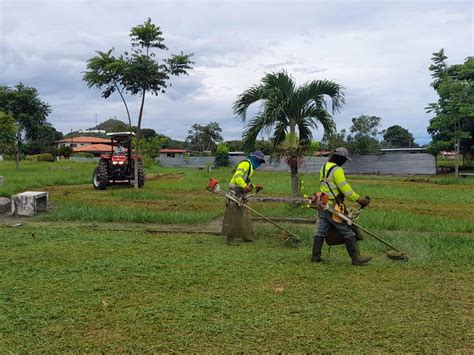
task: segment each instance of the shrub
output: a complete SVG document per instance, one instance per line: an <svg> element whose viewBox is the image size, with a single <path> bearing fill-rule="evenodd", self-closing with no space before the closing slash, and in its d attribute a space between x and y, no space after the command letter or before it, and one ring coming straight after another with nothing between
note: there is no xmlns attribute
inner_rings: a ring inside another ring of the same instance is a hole
<svg viewBox="0 0 474 355"><path fill-rule="evenodd" d="M142 162L145 169L152 168L150 167L156 166L156 162L154 158L147 154L145 154L141 156Z"/></svg>
<svg viewBox="0 0 474 355"><path fill-rule="evenodd" d="M30 161L43 161L54 162L54 157L52 154L48 153L42 153L44 154L27 155L25 159L25 160Z"/></svg>

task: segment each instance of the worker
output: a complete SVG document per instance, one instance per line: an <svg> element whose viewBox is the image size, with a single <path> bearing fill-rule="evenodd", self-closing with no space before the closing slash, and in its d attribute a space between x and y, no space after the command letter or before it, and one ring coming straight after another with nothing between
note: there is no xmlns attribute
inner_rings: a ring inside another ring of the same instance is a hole
<svg viewBox="0 0 474 355"><path fill-rule="evenodd" d="M251 221L249 211L237 203L227 198L222 230L222 234L226 236L226 240L227 244L232 245L240 244L241 239L245 242L253 242L252 229ZM253 186L251 182L254 172L265 160L263 152L256 150L244 160L238 163L232 178L228 187L228 192L237 198L243 203L245 203L247 194L255 190L257 193L264 188L260 185Z"/></svg>
<svg viewBox="0 0 474 355"><path fill-rule="evenodd" d="M351 187L345 177L342 167L346 161L350 160L348 151L345 147L340 147L335 150L333 154L329 157L328 162L324 164L320 170L320 190L328 196L328 204L335 209L344 213L348 210L344 202L345 199L358 203L364 207L368 205L371 200L359 196ZM328 235L331 228L335 227L343 237L348 253L352 260L352 265L361 265L368 262L373 258L360 256L356 238L355 231L342 220L337 220L330 211L318 209L318 229L314 238L311 261L314 262L321 262L321 251L324 240Z"/></svg>
<svg viewBox="0 0 474 355"><path fill-rule="evenodd" d="M115 148L114 152L114 156L124 156L125 154L125 148L123 147L121 142L119 142L117 147Z"/></svg>

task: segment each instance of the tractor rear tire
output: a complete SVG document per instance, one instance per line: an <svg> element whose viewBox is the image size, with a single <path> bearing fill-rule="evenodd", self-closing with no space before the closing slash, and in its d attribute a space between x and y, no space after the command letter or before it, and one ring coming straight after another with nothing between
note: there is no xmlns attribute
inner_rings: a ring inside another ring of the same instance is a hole
<svg viewBox="0 0 474 355"><path fill-rule="evenodd" d="M95 189L101 190L105 190L108 184L108 170L107 163L101 161L94 171L93 176L93 185Z"/></svg>
<svg viewBox="0 0 474 355"><path fill-rule="evenodd" d="M141 161L139 162L138 163L138 184L139 188L143 187L145 182L145 174L143 165Z"/></svg>

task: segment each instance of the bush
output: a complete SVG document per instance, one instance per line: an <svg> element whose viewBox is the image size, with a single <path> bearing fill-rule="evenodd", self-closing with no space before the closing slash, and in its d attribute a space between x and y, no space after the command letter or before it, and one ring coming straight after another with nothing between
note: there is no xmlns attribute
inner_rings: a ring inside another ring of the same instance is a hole
<svg viewBox="0 0 474 355"><path fill-rule="evenodd" d="M58 150L58 154L65 157L65 158L69 158L73 153L73 149L71 147L67 146L61 146Z"/></svg>
<svg viewBox="0 0 474 355"><path fill-rule="evenodd" d="M30 161L43 161L54 162L54 157L52 154L48 153L45 153L43 154L27 155L25 159L25 160Z"/></svg>
<svg viewBox="0 0 474 355"><path fill-rule="evenodd" d="M154 158L147 154L141 156L142 162L145 169L148 169L152 167L156 166L156 162Z"/></svg>
<svg viewBox="0 0 474 355"><path fill-rule="evenodd" d="M229 157L228 152L229 154L229 148L227 144L223 143L219 143L217 147L215 158L215 165L218 167L225 167L229 165Z"/></svg>
<svg viewBox="0 0 474 355"><path fill-rule="evenodd" d="M82 153L77 153L73 155L74 157L85 158L94 158L94 155L92 153L80 152Z"/></svg>

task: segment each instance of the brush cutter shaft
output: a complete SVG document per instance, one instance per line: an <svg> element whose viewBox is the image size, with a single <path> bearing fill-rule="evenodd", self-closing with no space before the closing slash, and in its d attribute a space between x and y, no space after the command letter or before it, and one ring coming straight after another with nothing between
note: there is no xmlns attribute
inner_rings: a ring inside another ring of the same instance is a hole
<svg viewBox="0 0 474 355"><path fill-rule="evenodd" d="M377 237L372 233L366 229L362 227L356 223L346 215L338 211L337 211L328 205L320 202L316 201L317 205L321 207L322 209L330 211L331 213L336 215L345 221L348 225L352 225L358 228L371 236L380 242L384 244L390 248L398 252L402 253L402 252L386 242L381 239Z"/></svg>
<svg viewBox="0 0 474 355"><path fill-rule="evenodd" d="M231 200L235 202L241 206L244 207L262 218L273 225L286 233L294 240L300 240L300 238L281 226L252 208L245 204L241 201L235 197L228 194L224 193L225 196Z"/></svg>

